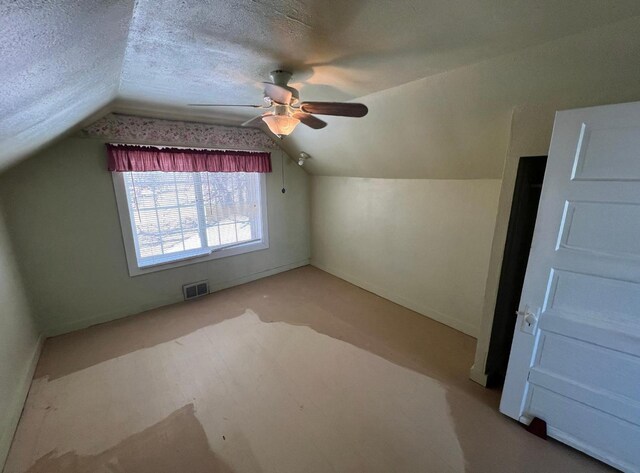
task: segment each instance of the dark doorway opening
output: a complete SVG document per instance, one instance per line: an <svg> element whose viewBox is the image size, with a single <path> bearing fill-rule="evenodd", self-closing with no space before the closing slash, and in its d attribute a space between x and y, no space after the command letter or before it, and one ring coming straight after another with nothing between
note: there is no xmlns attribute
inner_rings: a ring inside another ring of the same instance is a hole
<svg viewBox="0 0 640 473"><path fill-rule="evenodd" d="M522 157L519 161L512 205L510 215L501 271L488 355L486 365L487 385L491 387L501 387L504 382L516 321L516 317L525 275L535 224L547 159L546 155L537 157Z"/></svg>

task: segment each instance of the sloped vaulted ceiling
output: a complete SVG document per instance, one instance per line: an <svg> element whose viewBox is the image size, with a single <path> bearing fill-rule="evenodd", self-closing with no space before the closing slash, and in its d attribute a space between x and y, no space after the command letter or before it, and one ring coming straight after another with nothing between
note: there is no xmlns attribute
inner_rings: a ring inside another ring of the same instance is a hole
<svg viewBox="0 0 640 473"><path fill-rule="evenodd" d="M133 0L104 1L97 0L0 0L0 169L64 132L111 102L117 93L129 26L133 10Z"/></svg>
<svg viewBox="0 0 640 473"><path fill-rule="evenodd" d="M108 110L239 125L252 113L239 113L237 109L193 110L184 105L193 102L258 103L261 98L260 81L267 80L269 71L280 66L291 70L305 100L348 100L372 94L372 113L378 114L376 127L368 136L386 131L380 118L385 100L397 101L392 88L425 77L440 77L445 72L640 14L640 3L635 0L538 0L352 0L347 2L339 0L136 0L47 0L0 0L0 109L0 169L24 156L96 113ZM328 158L325 165L319 160L309 165L314 173L407 177L416 170L377 171L352 156L368 151L359 147L347 152L353 161L349 166L328 160L337 150L326 150L326 141L335 135L341 147L350 147L345 131L372 123L371 119L340 128L343 119L330 119L332 125L315 138L305 131L296 134L286 146L292 151L303 150ZM410 99L397 94L403 108L411 108ZM417 111L406 120L420 120L423 112ZM505 120L504 110L489 119ZM423 168L420 175L439 172ZM406 119L396 113L390 116L395 120ZM414 123L406 129L420 131ZM367 129L361 129L359 137L367 135Z"/></svg>

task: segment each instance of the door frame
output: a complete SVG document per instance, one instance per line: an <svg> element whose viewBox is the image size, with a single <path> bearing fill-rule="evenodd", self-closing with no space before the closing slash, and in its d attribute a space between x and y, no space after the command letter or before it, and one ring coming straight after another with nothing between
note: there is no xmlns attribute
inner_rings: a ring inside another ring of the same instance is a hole
<svg viewBox="0 0 640 473"><path fill-rule="evenodd" d="M547 157L548 143L538 146L537 152L528 153L523 148L518 154L519 147L507 156L502 176L502 181L499 198L497 204L497 214L489 261L489 266L484 296L481 327L478 336L474 362L470 369L469 375L470 379L486 388L488 379L485 369L489 348L501 271L508 230L510 215L515 188L518 167L521 157ZM553 112L549 124L549 141L553 122Z"/></svg>
<svg viewBox="0 0 640 473"><path fill-rule="evenodd" d="M505 376L511 343L516 322L515 313L518 309L520 296L536 219L540 192L535 199L535 209L527 208L528 205L534 205L531 201L531 180L538 182L541 190L547 159L546 155L540 156L524 156L519 158L505 245L503 254L489 345L485 367L488 388L501 386ZM517 290L516 300L510 295ZM505 355L504 345L508 345ZM504 373L500 366L504 364ZM525 250L521 245L528 245ZM527 211L533 214L524 215Z"/></svg>

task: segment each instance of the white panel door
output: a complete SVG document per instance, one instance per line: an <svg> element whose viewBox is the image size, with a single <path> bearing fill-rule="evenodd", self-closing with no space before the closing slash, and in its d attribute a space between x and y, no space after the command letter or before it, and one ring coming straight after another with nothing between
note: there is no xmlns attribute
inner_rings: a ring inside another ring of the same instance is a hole
<svg viewBox="0 0 640 473"><path fill-rule="evenodd" d="M556 117L539 209L500 409L504 414L524 422L536 416L546 421L551 436L625 471L640 471L640 102L559 112Z"/></svg>

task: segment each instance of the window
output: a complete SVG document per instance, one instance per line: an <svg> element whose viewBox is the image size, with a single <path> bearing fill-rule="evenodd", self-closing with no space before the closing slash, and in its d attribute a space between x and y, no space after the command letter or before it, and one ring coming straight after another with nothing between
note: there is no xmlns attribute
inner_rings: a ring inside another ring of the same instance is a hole
<svg viewBox="0 0 640 473"><path fill-rule="evenodd" d="M265 188L265 174L249 172L176 172L145 171L141 172L118 172L113 174L130 274L135 275L181 265L268 248L266 221Z"/></svg>

